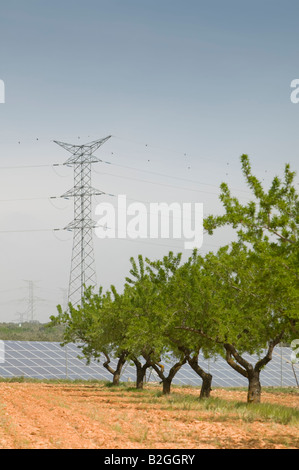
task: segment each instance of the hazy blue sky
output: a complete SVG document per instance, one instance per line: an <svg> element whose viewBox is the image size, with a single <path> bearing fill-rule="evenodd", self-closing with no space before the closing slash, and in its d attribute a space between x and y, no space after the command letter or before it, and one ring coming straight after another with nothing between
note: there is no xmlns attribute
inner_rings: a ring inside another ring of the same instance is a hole
<svg viewBox="0 0 299 470"><path fill-rule="evenodd" d="M177 0L21 0L1 1L0 16L0 78L5 82L6 102L0 105L0 231L61 228L72 220L72 201L48 200L50 196L61 195L72 187L72 168L58 168L55 173L49 165L64 162L69 156L52 141L60 140L72 143L85 142L110 135L114 136L96 154L115 164L95 167L93 185L111 194L126 194L131 200L204 202L205 214L221 210L217 197L219 184L226 180L244 200L249 197L240 172L239 158L242 153L249 153L255 173L267 183L276 173L281 174L285 163L290 162L294 170L298 167L299 141L299 104L290 103L291 81L299 76L298 2L294 0L229 0L225 1ZM36 295L45 300L37 305L36 318L45 322L62 298L60 288L67 289L73 235L63 232L1 233L1 281L0 320L16 320L15 314L26 310L26 278L36 281ZM141 252L152 257L161 257L172 247L182 250L179 241L152 243L111 240L94 240L99 282L107 287L112 283L121 285L129 267L128 258ZM212 240L205 239L203 250L215 249L222 241L221 236ZM27 169L2 167L39 164L49 166Z"/></svg>

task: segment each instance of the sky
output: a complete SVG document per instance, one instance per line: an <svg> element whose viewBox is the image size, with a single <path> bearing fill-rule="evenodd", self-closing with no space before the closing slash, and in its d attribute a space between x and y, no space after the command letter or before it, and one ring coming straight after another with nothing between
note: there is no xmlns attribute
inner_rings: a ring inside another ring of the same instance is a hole
<svg viewBox="0 0 299 470"><path fill-rule="evenodd" d="M65 301L71 266L73 233L62 229L73 220L73 202L59 197L73 187L73 168L62 165L70 155L56 144L55 140L78 145L111 135L109 139L95 154L105 162L92 165L92 185L107 194L93 198L93 215L96 220L95 207L102 202L114 204L119 194L126 195L129 201L154 202L202 203L205 216L211 213L218 214L223 210L219 198L219 186L224 180L243 203L252 198L242 176L239 157L244 153L249 155L253 171L267 186L273 177L282 174L286 163L297 171L299 148L299 105L291 101L291 81L299 78L298 1L252 0L203 1L199 0L50 0L2 0L0 11L0 79L5 83L5 103L0 103L0 243L1 256L0 321L18 321L28 313L29 281L34 282L34 319L45 323L56 311L56 305ZM130 268L130 257L140 254L157 260L170 251L191 255L179 239L98 239L95 235L94 244L98 284L107 289L112 283L121 289ZM233 237L229 231L219 231L212 237L204 235L201 252L214 251Z"/></svg>

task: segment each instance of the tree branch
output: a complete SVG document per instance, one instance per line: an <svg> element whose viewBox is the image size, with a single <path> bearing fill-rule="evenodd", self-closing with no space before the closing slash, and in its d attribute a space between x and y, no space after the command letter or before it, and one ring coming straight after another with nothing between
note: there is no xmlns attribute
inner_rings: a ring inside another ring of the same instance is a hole
<svg viewBox="0 0 299 470"><path fill-rule="evenodd" d="M281 340L283 336L284 332L283 330L274 340L270 341L266 355L261 359L257 362L254 368L256 371L260 371L262 367L263 367L269 362L272 360L272 355L274 348Z"/></svg>
<svg viewBox="0 0 299 470"><path fill-rule="evenodd" d="M193 332L200 335L205 338L209 340L218 344L219 344L223 345L223 341L221 341L217 338L219 337L213 338L210 337L201 330L200 330L193 328L185 326L175 326L175 329L180 329Z"/></svg>
<svg viewBox="0 0 299 470"><path fill-rule="evenodd" d="M296 242L285 237L278 232L276 232L273 228L272 230L269 226L265 225L261 227L268 230L277 236L281 239L286 242L288 242L292 244L296 244Z"/></svg>
<svg viewBox="0 0 299 470"><path fill-rule="evenodd" d="M226 343L225 342L224 347L226 351L226 360L227 362L232 368L245 377L248 378L248 373L251 368L252 370L252 367L250 363L249 363L238 354L236 350L231 344ZM236 361L240 364L238 364L232 359L232 354Z"/></svg>

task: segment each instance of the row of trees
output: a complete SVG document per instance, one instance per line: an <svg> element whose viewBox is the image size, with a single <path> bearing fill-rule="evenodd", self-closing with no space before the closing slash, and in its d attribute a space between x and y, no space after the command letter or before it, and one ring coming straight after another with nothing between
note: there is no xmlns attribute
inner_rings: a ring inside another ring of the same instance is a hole
<svg viewBox="0 0 299 470"><path fill-rule="evenodd" d="M163 385L163 393L170 393L172 380L183 364L188 363L202 379L200 398L208 397L211 391L212 377L199 362L200 351L206 358L222 355L235 371L248 379L248 402L259 402L261 397L260 372L271 359L274 347L282 341L288 342L299 337L298 324L299 261L298 238L299 206L298 194L295 188L295 175L286 164L283 179L274 178L267 192L261 183L252 173L248 156L243 155L241 159L243 174L255 198L249 204L243 205L232 195L226 183L221 185L221 200L225 210L222 216L208 216L204 223L206 231L211 235L219 227L229 225L236 233L236 241L222 247L216 252L202 256L195 250L187 261L182 262L182 254L169 253L163 259L153 261L139 256L137 260L131 258L131 269L121 293L113 286L105 293L102 288L95 294L91 288L86 289L81 306L70 305L65 313L58 305L58 315L51 318L53 324L65 325L64 342L81 342L83 355L87 359L105 357L104 365L113 375L113 383L118 384L123 365L128 361L136 365L136 387L142 388L146 371L150 366L156 371ZM245 353L258 354L258 360L254 365L244 358ZM161 361L171 356L173 364L167 372ZM112 357L117 359L117 366L114 370L110 364Z"/></svg>
<svg viewBox="0 0 299 470"><path fill-rule="evenodd" d="M43 341L58 342L63 341L63 335L64 327L60 326L53 327L49 327L47 323L42 324L38 322L25 322L20 324L14 323L0 322L0 336L1 340L29 341Z"/></svg>

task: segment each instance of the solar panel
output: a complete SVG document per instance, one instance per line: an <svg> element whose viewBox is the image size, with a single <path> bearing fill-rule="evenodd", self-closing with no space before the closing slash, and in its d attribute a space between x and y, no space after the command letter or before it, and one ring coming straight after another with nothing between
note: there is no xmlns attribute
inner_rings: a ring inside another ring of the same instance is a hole
<svg viewBox="0 0 299 470"><path fill-rule="evenodd" d="M93 359L88 366L85 360L79 359L78 355L82 353L77 344L69 344L63 348L59 343L50 342L10 341L3 341L4 347L4 359L0 364L0 377L8 378L21 376L42 379L81 379L86 380L90 379L107 380L111 381L112 376L103 366L103 357L100 363ZM290 357L292 349L278 346L274 352L272 361L261 372L261 386L296 386L296 376L299 381L299 364L291 364ZM214 359L205 359L200 354L199 363L204 370L213 375L212 386L231 387L247 387L247 380L231 368L221 356ZM173 384L200 386L202 382L200 377L194 372L188 364L184 364L174 378ZM124 367L121 377L122 382L135 381L136 375L135 367L127 363ZM149 369L147 373L147 381L161 381L153 369ZM164 363L166 375L174 362L174 360L166 360ZM245 355L246 359L253 363L257 363L258 357ZM111 359L111 367L116 368L116 361Z"/></svg>

